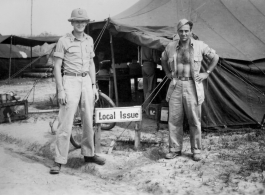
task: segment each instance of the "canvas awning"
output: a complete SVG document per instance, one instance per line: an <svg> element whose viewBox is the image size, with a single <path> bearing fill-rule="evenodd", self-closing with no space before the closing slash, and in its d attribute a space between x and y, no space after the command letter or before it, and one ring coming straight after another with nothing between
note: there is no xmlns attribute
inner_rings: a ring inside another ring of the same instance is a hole
<svg viewBox="0 0 265 195"><path fill-rule="evenodd" d="M206 0L141 0L134 5L123 12L109 19L110 23L109 28L113 34L119 34L129 40L139 45L144 45L153 48L163 50L170 40L165 38L172 38L176 32L175 26L180 19L185 18L191 20L194 24L193 32L202 40L217 51L220 56L224 58L237 59L250 61L264 58L265 54L265 1L257 0ZM104 25L105 21L91 23L89 28L94 29Z"/></svg>
<svg viewBox="0 0 265 195"><path fill-rule="evenodd" d="M12 45L20 45L32 47L39 45L44 45L42 44L47 43L49 44L57 42L60 37L59 36L41 37L32 37L26 38L13 35L6 35L4 36L0 36L0 43L5 44L10 44L12 38Z"/></svg>
<svg viewBox="0 0 265 195"><path fill-rule="evenodd" d="M29 50L19 47L13 45L12 47L8 44L0 44L0 58L26 58L35 57L39 57L38 53L32 52L32 56L31 57L31 52ZM11 53L10 51L10 46L12 49Z"/></svg>

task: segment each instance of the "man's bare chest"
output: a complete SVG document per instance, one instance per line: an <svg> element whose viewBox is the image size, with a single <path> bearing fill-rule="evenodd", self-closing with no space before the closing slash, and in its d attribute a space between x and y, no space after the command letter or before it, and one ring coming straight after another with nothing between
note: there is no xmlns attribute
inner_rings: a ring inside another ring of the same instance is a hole
<svg viewBox="0 0 265 195"><path fill-rule="evenodd" d="M178 65L180 63L184 65L186 64L190 64L190 59L191 59L190 55L189 48L180 48L177 52L177 61Z"/></svg>

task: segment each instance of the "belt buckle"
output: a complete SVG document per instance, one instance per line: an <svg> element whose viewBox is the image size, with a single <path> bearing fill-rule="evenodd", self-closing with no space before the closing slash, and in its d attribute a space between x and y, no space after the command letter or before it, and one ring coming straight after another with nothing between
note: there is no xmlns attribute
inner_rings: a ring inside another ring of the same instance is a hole
<svg viewBox="0 0 265 195"><path fill-rule="evenodd" d="M86 73L81 73L81 76L84 77L88 74Z"/></svg>

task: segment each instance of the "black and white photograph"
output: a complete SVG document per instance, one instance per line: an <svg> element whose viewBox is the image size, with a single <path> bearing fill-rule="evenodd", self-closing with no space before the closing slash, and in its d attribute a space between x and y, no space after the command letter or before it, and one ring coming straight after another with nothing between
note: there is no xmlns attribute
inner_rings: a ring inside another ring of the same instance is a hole
<svg viewBox="0 0 265 195"><path fill-rule="evenodd" d="M0 0L0 194L7 195L226 195L265 195L265 0Z"/></svg>

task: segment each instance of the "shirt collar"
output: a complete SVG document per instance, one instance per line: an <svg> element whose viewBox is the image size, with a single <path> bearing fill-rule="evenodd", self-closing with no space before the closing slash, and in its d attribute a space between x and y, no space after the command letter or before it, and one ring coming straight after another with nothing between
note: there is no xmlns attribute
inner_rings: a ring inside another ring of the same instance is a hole
<svg viewBox="0 0 265 195"><path fill-rule="evenodd" d="M75 39L80 41L80 40L76 38L73 34L73 32L69 33L67 33L67 37L69 37L72 42L75 40ZM84 32L84 37L87 41L89 38L89 36L85 33Z"/></svg>
<svg viewBox="0 0 265 195"><path fill-rule="evenodd" d="M194 43L194 39L191 38L190 41L190 46L192 46L193 48ZM179 43L181 42L178 40L176 45L176 49L179 49L180 45Z"/></svg>

